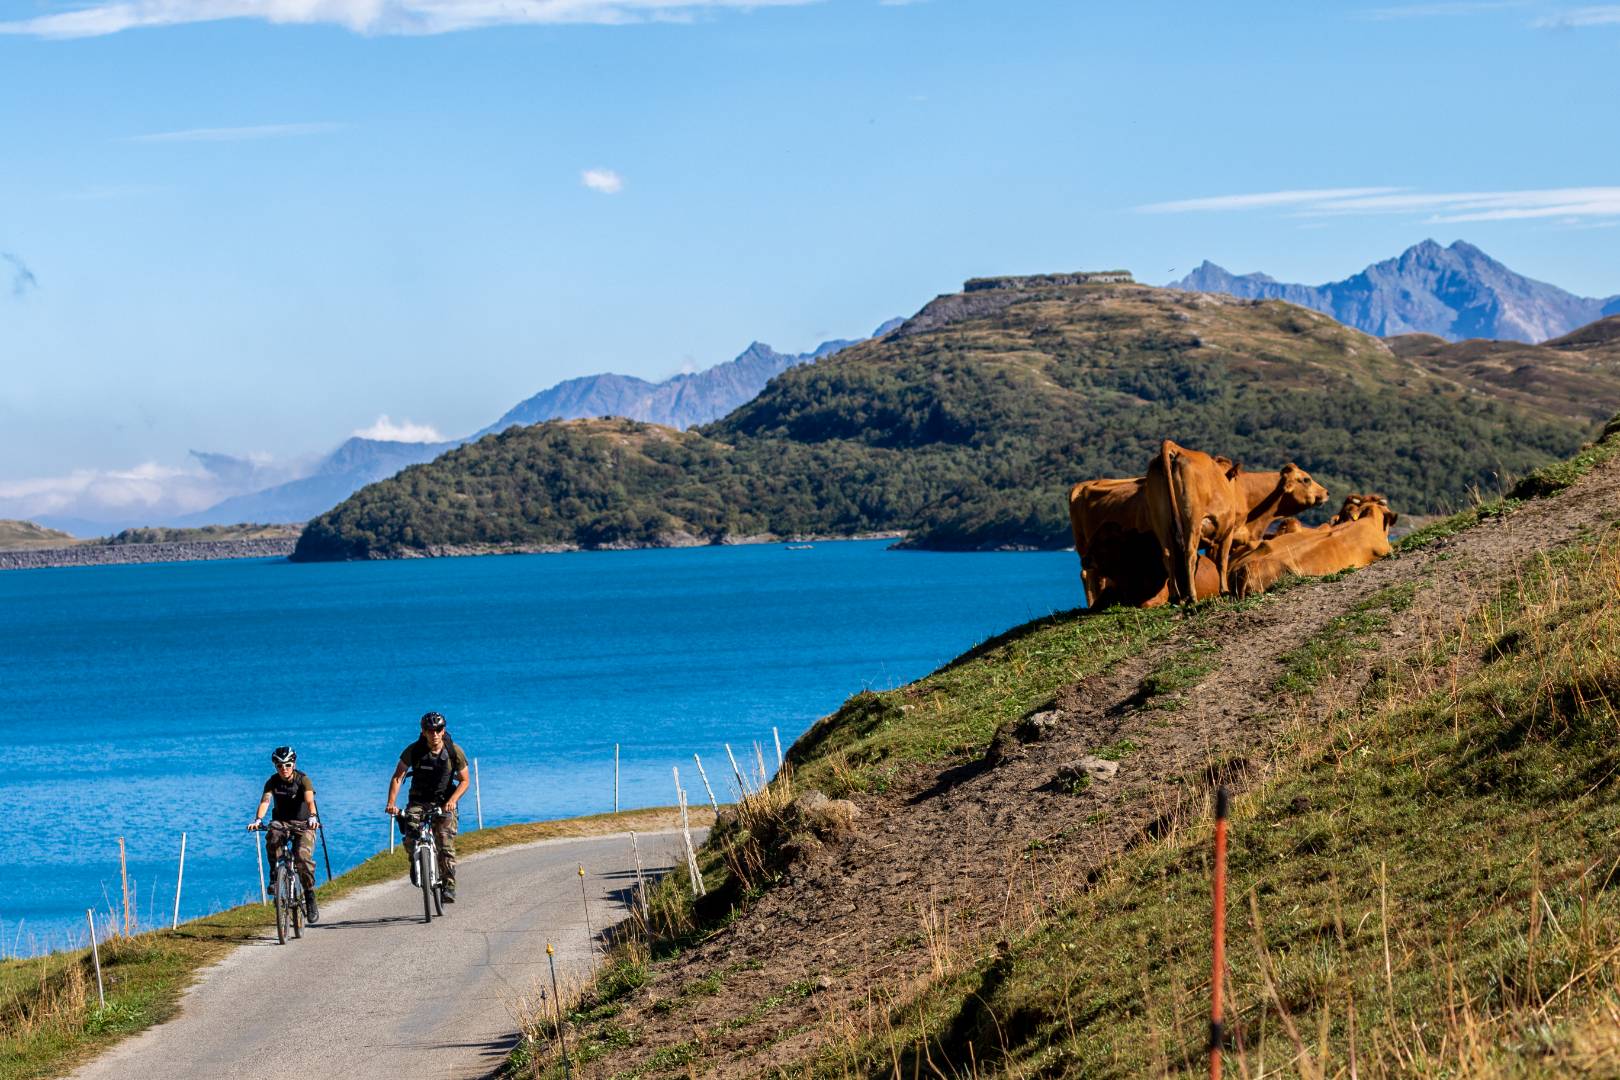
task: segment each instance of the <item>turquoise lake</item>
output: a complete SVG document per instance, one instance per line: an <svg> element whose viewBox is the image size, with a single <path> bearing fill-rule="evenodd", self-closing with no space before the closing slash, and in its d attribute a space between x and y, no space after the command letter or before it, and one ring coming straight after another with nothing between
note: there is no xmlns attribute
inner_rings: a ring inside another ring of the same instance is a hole
<svg viewBox="0 0 1620 1080"><path fill-rule="evenodd" d="M389 827L382 811L388 778L422 711L438 709L479 770L486 826L612 810L613 744L621 744L621 806L672 804L675 765L694 803L705 799L691 759L698 752L722 801L733 796L723 743L740 753L758 742L774 768L773 725L786 745L856 691L889 688L923 675L994 633L1080 601L1073 553L948 554L888 551L886 542L840 542L798 551L779 545L313 565L257 560L0 572L0 736L13 755L0 780L0 952L23 954L85 941L85 909L121 908L117 837L124 836L140 925L170 921L181 832L188 834L181 919L245 901L257 893L255 840L244 831L270 770L269 749L290 742L315 783L335 873L386 847ZM471 795L462 806L463 832L476 826Z"/></svg>

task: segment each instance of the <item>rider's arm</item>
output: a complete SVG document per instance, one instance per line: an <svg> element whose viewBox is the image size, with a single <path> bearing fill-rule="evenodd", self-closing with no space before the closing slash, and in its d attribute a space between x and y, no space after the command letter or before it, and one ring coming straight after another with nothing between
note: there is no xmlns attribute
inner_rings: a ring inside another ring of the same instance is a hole
<svg viewBox="0 0 1620 1080"><path fill-rule="evenodd" d="M316 811L315 798L315 793L313 787L306 785L304 796L304 800L309 810L308 822L314 823L318 820Z"/></svg>
<svg viewBox="0 0 1620 1080"><path fill-rule="evenodd" d="M389 813L395 813L395 802L400 787L407 770L407 765L402 759L397 765L390 782L385 809Z"/></svg>
<svg viewBox="0 0 1620 1080"><path fill-rule="evenodd" d="M271 801L271 794L267 791L262 798L255 815L255 824L262 820Z"/></svg>
<svg viewBox="0 0 1620 1080"><path fill-rule="evenodd" d="M457 774L458 784L446 801L444 808L446 812L454 811L458 801L470 786L469 769L464 764Z"/></svg>

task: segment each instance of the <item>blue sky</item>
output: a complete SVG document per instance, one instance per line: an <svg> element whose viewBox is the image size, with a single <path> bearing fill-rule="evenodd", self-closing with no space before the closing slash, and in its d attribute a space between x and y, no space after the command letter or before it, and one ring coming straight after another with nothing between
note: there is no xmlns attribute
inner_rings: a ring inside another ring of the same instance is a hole
<svg viewBox="0 0 1620 1080"><path fill-rule="evenodd" d="M204 500L188 449L259 455L277 466L314 454L379 421L463 435L561 377L610 370L656 378L729 359L755 338L792 351L868 330L975 275L1123 266L1158 284L1204 260L1312 283L1340 278L1424 238L1471 240L1515 269L1586 295L1620 294L1620 150L1612 136L1620 56L1620 7L1540 3L1095 5L1086 3L838 0L740 4L719 0L139 0L114 3L0 0L0 388L0 516L103 483L103 498Z"/></svg>

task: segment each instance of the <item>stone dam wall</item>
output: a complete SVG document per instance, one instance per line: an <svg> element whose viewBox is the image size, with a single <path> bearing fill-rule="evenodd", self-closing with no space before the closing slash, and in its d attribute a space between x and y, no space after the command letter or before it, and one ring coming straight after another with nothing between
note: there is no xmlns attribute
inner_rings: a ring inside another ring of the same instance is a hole
<svg viewBox="0 0 1620 1080"><path fill-rule="evenodd" d="M8 551L0 551L0 570L121 564L175 562L243 558L287 557L292 551L297 538L278 538L116 545L87 544L61 548Z"/></svg>

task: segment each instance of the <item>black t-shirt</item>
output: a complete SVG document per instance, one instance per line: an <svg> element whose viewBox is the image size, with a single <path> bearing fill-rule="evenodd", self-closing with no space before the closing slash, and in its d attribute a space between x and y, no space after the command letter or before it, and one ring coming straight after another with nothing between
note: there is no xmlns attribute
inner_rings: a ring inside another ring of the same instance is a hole
<svg viewBox="0 0 1620 1080"><path fill-rule="evenodd" d="M452 742L447 736L442 750L436 755L429 749L426 739L421 738L406 747L399 760L411 770L411 782L407 801L414 805L442 804L457 785L460 772L468 768L468 761L461 748Z"/></svg>
<svg viewBox="0 0 1620 1080"><path fill-rule="evenodd" d="M314 789L311 779L303 772L295 770L291 778L283 779L278 771L265 782L263 792L273 796L272 821L307 821L309 817L309 807L305 799L305 793L313 793Z"/></svg>

